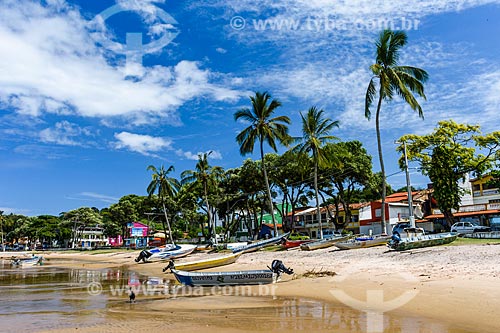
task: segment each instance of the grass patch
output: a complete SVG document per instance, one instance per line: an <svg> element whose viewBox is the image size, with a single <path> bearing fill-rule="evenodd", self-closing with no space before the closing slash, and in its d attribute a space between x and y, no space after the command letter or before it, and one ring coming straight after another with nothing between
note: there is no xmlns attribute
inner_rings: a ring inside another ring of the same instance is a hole
<svg viewBox="0 0 500 333"><path fill-rule="evenodd" d="M480 239L470 238L458 237L455 241L447 245L453 246L474 245L487 245L491 244L493 245L500 244L500 239Z"/></svg>

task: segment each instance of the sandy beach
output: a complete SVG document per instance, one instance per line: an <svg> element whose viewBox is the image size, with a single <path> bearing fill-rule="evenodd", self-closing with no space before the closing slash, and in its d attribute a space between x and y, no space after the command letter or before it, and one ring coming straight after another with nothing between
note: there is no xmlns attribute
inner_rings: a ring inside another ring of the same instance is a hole
<svg viewBox="0 0 500 333"><path fill-rule="evenodd" d="M497 321L500 310L500 245L484 243L475 245L442 246L403 252L388 251L386 247L341 251L330 248L308 252L297 250L274 252L261 251L242 255L235 264L212 269L228 271L266 268L273 259L279 259L296 272L293 276L284 276L281 281L262 290L257 285L246 290L259 297L248 297L237 295L211 294L195 299L188 297L172 299L172 295L152 297L146 300L139 297L137 304L131 304L122 312L117 310L105 324L59 329L51 332L100 332L147 331L160 329L168 322L169 328L179 332L192 332L201 328L206 332L275 331L275 326L266 330L266 326L254 326L237 322L238 311L246 314L252 309L281 306L268 301L270 296L279 299L315 300L332 307L342 307L361 312L365 318L365 324L380 325L377 321L383 320L384 332L412 332L411 328L406 328L401 324L393 328L383 314L429 320L429 325L422 325L414 332L498 332L500 325ZM137 264L133 260L138 252L118 251L111 253L92 254L86 253L43 253L48 265L95 270L116 267L126 267L141 274L172 279L172 275L161 272L166 263L155 263ZM233 317L214 321L212 310L233 310ZM178 261L191 261L221 254L197 253ZM354 319L343 331L340 326L338 332L356 332L355 328L348 326L359 320ZM276 331L302 329L284 326ZM146 312L160 313L166 316L149 316ZM368 326L360 331L379 331ZM333 331L318 326L315 331ZM439 325L446 325L446 329L439 330ZM274 320L270 314L265 320ZM267 316L265 312L256 317Z"/></svg>

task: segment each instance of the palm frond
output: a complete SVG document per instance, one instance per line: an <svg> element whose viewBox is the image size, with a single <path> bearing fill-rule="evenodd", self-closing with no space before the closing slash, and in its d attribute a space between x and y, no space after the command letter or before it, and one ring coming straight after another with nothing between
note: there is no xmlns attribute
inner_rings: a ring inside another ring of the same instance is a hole
<svg viewBox="0 0 500 333"><path fill-rule="evenodd" d="M398 66L393 69L396 71L398 71L406 73L423 83L427 81L429 77L428 73L424 70L416 67L408 66Z"/></svg>
<svg viewBox="0 0 500 333"><path fill-rule="evenodd" d="M376 89L374 79L373 77L370 81L369 86L368 86L365 98L365 118L370 119L371 117L371 113L370 108L373 102L374 98L376 94Z"/></svg>
<svg viewBox="0 0 500 333"><path fill-rule="evenodd" d="M251 111L251 110L247 108L243 108L235 112L234 116L234 120L237 121L241 119L248 122L252 123L256 121L256 119L254 115Z"/></svg>
<svg viewBox="0 0 500 333"><path fill-rule="evenodd" d="M406 32L402 31L391 31L391 36L387 52L386 66L397 66L399 59L399 52L402 47L407 44L407 36Z"/></svg>

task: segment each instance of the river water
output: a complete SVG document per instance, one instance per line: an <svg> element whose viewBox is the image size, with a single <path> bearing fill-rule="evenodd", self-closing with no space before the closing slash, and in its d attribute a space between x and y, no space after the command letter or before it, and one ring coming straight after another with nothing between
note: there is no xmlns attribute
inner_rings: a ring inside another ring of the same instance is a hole
<svg viewBox="0 0 500 333"><path fill-rule="evenodd" d="M138 325L146 331L164 330L167 326L173 328L185 328L187 332L200 328L207 332L235 331L250 332L295 331L324 332L410 332L457 333L472 332L434 321L419 318L386 314L380 317L381 325L369 326L366 314L343 306L309 299L271 296L268 287L232 290L218 289L189 289L174 285L172 281L154 277L143 276L124 268L95 270L59 268L48 265L24 268L11 267L10 262L3 259L0 263L0 332L33 332L92 327L100 327L107 332L118 331L123 332L132 331ZM136 303L128 303L130 288L138 295Z"/></svg>

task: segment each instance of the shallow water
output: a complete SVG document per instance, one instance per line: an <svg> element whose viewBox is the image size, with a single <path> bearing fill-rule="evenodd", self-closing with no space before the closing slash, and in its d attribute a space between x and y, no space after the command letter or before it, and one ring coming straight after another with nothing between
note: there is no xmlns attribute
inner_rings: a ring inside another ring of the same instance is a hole
<svg viewBox="0 0 500 333"><path fill-rule="evenodd" d="M0 332L32 332L65 328L99 327L106 330L118 330L129 331L144 322L144 330L158 331L169 327L187 330L201 328L215 332L219 329L253 332L291 331L330 332L413 332L452 333L473 332L435 321L412 317L387 314L376 317L382 321L373 327L373 321L369 322L365 313L340 305L296 297L272 297L272 286L231 288L205 288L191 289L174 285L172 281L161 278L142 276L126 269L85 270L53 267L49 264L44 266L24 268L12 268L9 261L0 261ZM132 304L127 302L130 288L137 294L137 302Z"/></svg>

